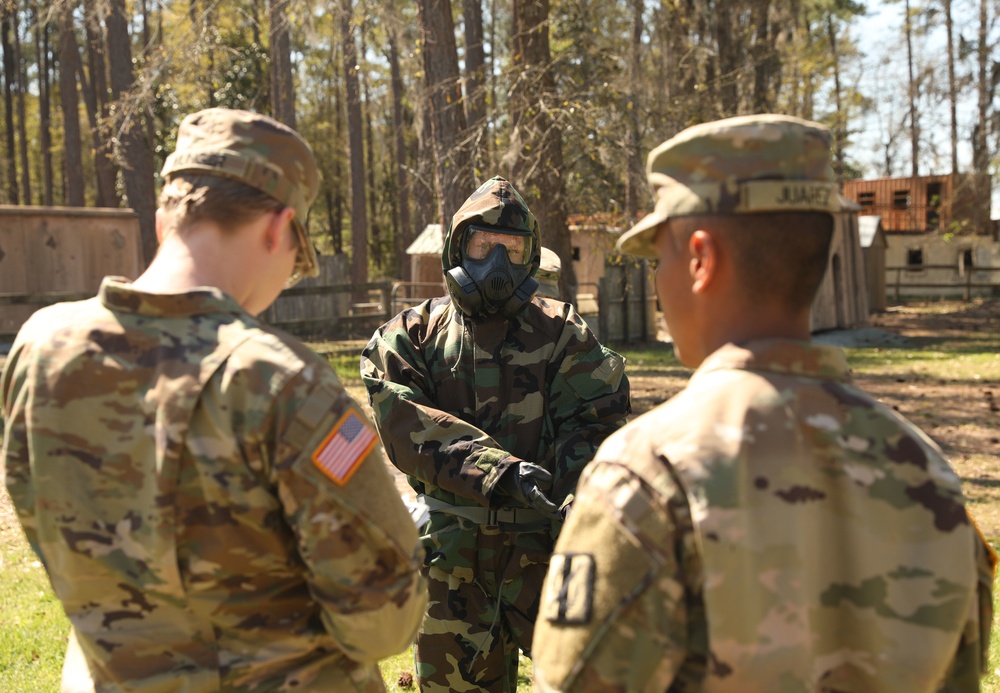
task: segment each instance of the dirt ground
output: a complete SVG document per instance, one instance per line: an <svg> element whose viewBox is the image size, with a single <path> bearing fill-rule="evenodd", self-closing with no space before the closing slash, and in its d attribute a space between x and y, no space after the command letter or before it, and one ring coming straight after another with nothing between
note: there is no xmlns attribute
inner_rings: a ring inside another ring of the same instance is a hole
<svg viewBox="0 0 1000 693"><path fill-rule="evenodd" d="M1000 379L979 376L929 379L918 372L901 375L897 373L877 374L867 368L853 373L855 384L910 418L946 448L955 451L1000 453ZM944 341L959 341L977 333L995 336L1000 332L1000 299L978 303L966 308L959 302L914 304L894 307L888 311L871 316L869 327L816 335L815 341L849 347L932 349L934 344ZM641 368L629 370L634 413L640 414L670 397L683 387L690 373L682 369L669 373L644 373ZM927 417L927 404L932 404L936 417Z"/></svg>

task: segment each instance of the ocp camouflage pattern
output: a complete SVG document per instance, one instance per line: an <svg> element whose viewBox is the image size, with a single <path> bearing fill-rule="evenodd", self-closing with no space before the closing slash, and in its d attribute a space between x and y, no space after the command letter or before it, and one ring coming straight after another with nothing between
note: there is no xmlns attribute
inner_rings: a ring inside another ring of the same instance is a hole
<svg viewBox="0 0 1000 693"><path fill-rule="evenodd" d="M199 174L232 179L265 193L295 210L293 223L299 239L300 260L295 271L301 276L316 276L319 270L315 250L306 228L309 210L319 191L320 173L311 147L297 132L283 124L262 114L237 109L209 108L187 115L179 125L175 151L166 158L161 174L165 181L180 173Z"/></svg>
<svg viewBox="0 0 1000 693"><path fill-rule="evenodd" d="M904 418L851 385L841 350L786 340L761 340L741 346L725 345L702 363L683 392L609 438L583 476L573 511L557 543L535 635L536 691L725 691L783 693L814 691L977 691L986 662L992 616L993 553L971 524L957 478L935 444ZM592 560L595 578L589 585L579 577ZM567 616L584 614L589 603L590 617L573 623Z"/></svg>
<svg viewBox="0 0 1000 693"><path fill-rule="evenodd" d="M41 559L78 636L98 691L369 691L384 690L375 661L408 647L427 604L417 533L376 446L342 487L316 468L310 457L345 411L362 415L327 364L298 341L256 321L220 290L210 288L172 295L140 293L123 280L108 278L94 299L39 310L22 328L7 361L0 386L6 426L2 464L5 481L30 544Z"/></svg>
<svg viewBox="0 0 1000 693"><path fill-rule="evenodd" d="M651 244L657 226L670 218L706 214L746 214L783 211L836 213L846 209L831 164L830 149L832 134L826 125L790 116L771 114L759 114L723 119L691 126L658 146L647 157L646 174L655 198L655 209L622 235L617 242L619 252L655 259L656 254Z"/></svg>

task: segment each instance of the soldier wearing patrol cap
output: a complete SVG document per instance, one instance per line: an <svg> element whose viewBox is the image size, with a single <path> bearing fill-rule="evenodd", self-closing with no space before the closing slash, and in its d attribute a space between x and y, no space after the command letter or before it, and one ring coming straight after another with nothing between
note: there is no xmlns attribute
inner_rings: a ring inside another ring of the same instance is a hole
<svg viewBox="0 0 1000 693"><path fill-rule="evenodd" d="M417 681L422 691L515 691L519 649L530 656L541 587L555 537L571 504L578 476L604 438L622 426L631 408L623 358L599 343L570 303L537 296L541 236L537 220L510 182L497 176L481 185L454 214L441 258L450 293L405 310L377 330L362 354L362 374L387 455L430 509L430 523L423 538L430 594L428 611L416 642Z"/></svg>
<svg viewBox="0 0 1000 693"><path fill-rule="evenodd" d="M561 273L561 260L555 252L548 248L543 246L541 251L539 268L535 276L539 285L536 295L543 297L552 298L561 300L559 281Z"/></svg>
<svg viewBox="0 0 1000 693"><path fill-rule="evenodd" d="M678 357L695 371L684 391L607 439L582 477L572 512L560 536L547 577L535 639L536 691L899 691L978 690L990 639L994 556L966 512L959 480L934 442L898 414L852 386L843 352L810 343L809 310L826 268L838 193L830 165L830 132L818 124L775 114L734 118L691 127L656 148L648 157L648 176L656 198L655 210L619 239L620 251L658 259L657 290Z"/></svg>
<svg viewBox="0 0 1000 693"><path fill-rule="evenodd" d="M417 532L383 462L376 432L327 364L299 341L255 319L295 277L316 273L316 258L302 223L317 192L318 170L309 146L292 130L262 115L213 108L188 116L180 124L176 151L167 159L157 218L158 254L137 281L106 277L96 298L41 309L22 327L0 380L0 394L6 426L0 469L30 543L40 558L73 626L79 649L68 653L63 689L78 689L90 676L95 690L164 691L384 691L376 661L408 647L427 604Z"/></svg>

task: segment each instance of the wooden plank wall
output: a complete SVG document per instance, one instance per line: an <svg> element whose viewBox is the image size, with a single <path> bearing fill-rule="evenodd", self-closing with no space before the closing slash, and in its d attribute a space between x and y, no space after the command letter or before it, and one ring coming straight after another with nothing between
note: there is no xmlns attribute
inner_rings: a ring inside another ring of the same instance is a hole
<svg viewBox="0 0 1000 693"><path fill-rule="evenodd" d="M864 270L864 260L858 234L856 213L849 212L835 215L834 234L832 239L828 269L813 304L810 327L813 332L832 329L846 329L866 324L868 319L867 281Z"/></svg>
<svg viewBox="0 0 1000 693"><path fill-rule="evenodd" d="M932 231L949 231L986 233L990 231L988 220L990 180L986 174L957 174L844 181L844 195L856 203L863 203L862 193L866 193L872 205L862 205L861 214L881 215L883 228L887 232L922 233ZM928 199L928 185L940 186L940 196L938 200ZM895 194L906 194L907 206L901 208L895 204ZM937 223L928 223L928 210L932 219L937 218ZM952 222L957 222L956 228L952 228Z"/></svg>
<svg viewBox="0 0 1000 693"><path fill-rule="evenodd" d="M55 293L95 294L104 276L117 274L134 280L143 270L138 216L130 209L11 206L1 205L0 210L0 294L36 296ZM13 334L41 304L0 305L0 334Z"/></svg>
<svg viewBox="0 0 1000 693"><path fill-rule="evenodd" d="M306 295L280 295L272 306L262 314L262 320L274 324L301 322L312 322L316 327L317 332L325 332L323 322L335 323L337 317L347 315L350 309L350 292L329 292ZM322 255L318 257L320 273L317 277L304 279L295 287L324 287L350 284L350 259L345 253L336 255Z"/></svg>

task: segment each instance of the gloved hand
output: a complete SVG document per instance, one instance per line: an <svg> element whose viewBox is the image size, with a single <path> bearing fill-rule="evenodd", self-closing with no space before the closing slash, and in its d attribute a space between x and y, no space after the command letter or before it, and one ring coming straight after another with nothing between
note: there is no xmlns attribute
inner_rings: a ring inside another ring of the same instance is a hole
<svg viewBox="0 0 1000 693"><path fill-rule="evenodd" d="M550 486L552 481L551 473L539 465L523 461L515 464L504 472L497 485L497 489L503 494L511 498L515 503L527 508L532 508L555 520L561 520L560 508L550 500L541 489L541 485Z"/></svg>

